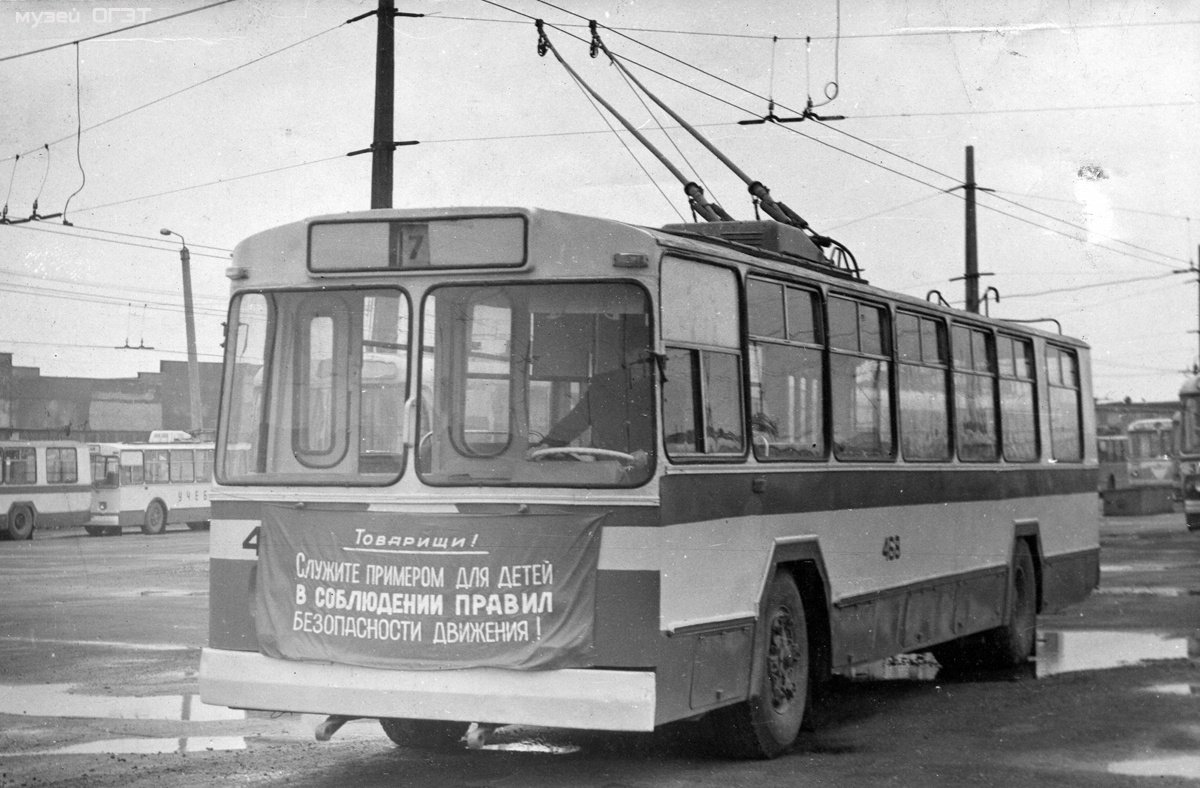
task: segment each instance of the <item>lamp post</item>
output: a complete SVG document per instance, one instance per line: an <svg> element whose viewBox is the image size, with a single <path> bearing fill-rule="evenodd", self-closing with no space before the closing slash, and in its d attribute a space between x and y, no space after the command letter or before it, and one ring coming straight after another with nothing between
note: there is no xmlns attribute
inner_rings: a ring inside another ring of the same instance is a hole
<svg viewBox="0 0 1200 788"><path fill-rule="evenodd" d="M182 269L188 360L191 429L194 434L202 430L202 416L198 362L196 346L190 268L190 252L182 235L165 228L159 231L164 236L176 235L181 240L180 258Z"/></svg>

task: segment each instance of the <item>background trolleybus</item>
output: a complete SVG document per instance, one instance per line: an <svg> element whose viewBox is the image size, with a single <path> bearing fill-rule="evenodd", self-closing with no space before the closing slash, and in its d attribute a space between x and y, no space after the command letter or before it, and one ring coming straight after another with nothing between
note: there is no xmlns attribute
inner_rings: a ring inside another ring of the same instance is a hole
<svg viewBox="0 0 1200 788"><path fill-rule="evenodd" d="M88 535L121 535L123 526L138 525L145 534L161 534L169 523L186 523L193 531L207 527L210 515L209 492L212 484L213 444L156 442L143 444L105 443L90 444L94 492L91 504L91 519L85 527Z"/></svg>
<svg viewBox="0 0 1200 788"><path fill-rule="evenodd" d="M1200 530L1200 375L1189 378L1183 385L1180 392L1180 420L1178 426L1179 448L1180 496L1183 503L1188 530Z"/></svg>
<svg viewBox="0 0 1200 788"><path fill-rule="evenodd" d="M313 219L264 231L235 250L213 499L209 644L200 661L201 696L206 704L330 715L317 734L328 738L347 717L372 717L398 744L432 744L505 723L642 732L675 720L706 718L731 754L769 758L793 743L818 681L896 653L934 650L941 660L1025 661L1034 650L1035 613L1080 600L1098 583L1097 457L1088 347L1078 340L876 289L825 259L804 231L772 222L721 222L648 228L540 209L375 210Z"/></svg>
<svg viewBox="0 0 1200 788"><path fill-rule="evenodd" d="M1179 483L1177 436L1178 424L1176 419L1160 417L1132 421L1125 430L1128 440L1128 478L1130 487L1160 487L1176 491Z"/></svg>
<svg viewBox="0 0 1200 788"><path fill-rule="evenodd" d="M70 441L0 441L0 519L0 538L16 540L32 539L35 528L61 528L81 525L88 520L91 491L91 482L87 448L84 444Z"/></svg>

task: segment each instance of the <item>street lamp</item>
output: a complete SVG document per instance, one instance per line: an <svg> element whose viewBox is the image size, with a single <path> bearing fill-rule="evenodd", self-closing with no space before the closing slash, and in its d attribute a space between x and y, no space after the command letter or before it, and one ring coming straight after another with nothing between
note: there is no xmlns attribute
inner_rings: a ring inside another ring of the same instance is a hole
<svg viewBox="0 0 1200 788"><path fill-rule="evenodd" d="M180 258L182 267L184 302L186 329L190 399L190 420L193 434L198 434L202 427L202 417L198 361L196 346L190 268L190 252L182 235L165 228L159 231L164 236L176 235L181 241Z"/></svg>

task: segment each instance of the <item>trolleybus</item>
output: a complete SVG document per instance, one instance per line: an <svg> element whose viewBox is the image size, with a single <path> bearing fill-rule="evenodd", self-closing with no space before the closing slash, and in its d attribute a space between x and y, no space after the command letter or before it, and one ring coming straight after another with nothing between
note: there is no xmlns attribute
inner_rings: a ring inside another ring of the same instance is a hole
<svg viewBox="0 0 1200 788"><path fill-rule="evenodd" d="M1099 477L1098 483L1100 491L1121 489L1129 487L1129 439L1126 434L1118 435L1097 435L1097 445Z"/></svg>
<svg viewBox="0 0 1200 788"><path fill-rule="evenodd" d="M88 520L91 489L90 468L85 444L69 441L32 440L28 441L0 441L0 519L0 538L14 540L32 539L35 528L55 528L79 526Z"/></svg>
<svg viewBox="0 0 1200 788"><path fill-rule="evenodd" d="M146 535L162 534L168 524L186 523L190 529L199 530L207 527L210 515L209 493L212 483L214 445L210 443L153 442L149 443L90 443L93 484L90 519L84 530L91 536L120 535L124 526L139 526Z"/></svg>
<svg viewBox="0 0 1200 788"><path fill-rule="evenodd" d="M1180 493L1189 530L1200 530L1200 376L1194 376L1185 382L1180 391L1179 449Z"/></svg>
<svg viewBox="0 0 1200 788"><path fill-rule="evenodd" d="M1098 584L1097 455L1088 346L1078 340L888 292L828 263L804 231L774 222L720 222L651 228L538 209L376 210L314 218L253 235L235 250L212 505L210 627L200 667L201 700L212 705L329 715L316 734L327 739L347 718L379 718L385 734L400 744L431 745L504 723L639 732L677 720L708 718L733 755L770 758L793 743L819 681L893 654L934 649L939 658L1021 663L1034 652L1035 614L1081 600Z"/></svg>
<svg viewBox="0 0 1200 788"><path fill-rule="evenodd" d="M1125 430L1128 440L1128 477L1130 487L1156 487L1177 489L1179 484L1177 437L1177 422L1171 418L1159 417L1132 421Z"/></svg>

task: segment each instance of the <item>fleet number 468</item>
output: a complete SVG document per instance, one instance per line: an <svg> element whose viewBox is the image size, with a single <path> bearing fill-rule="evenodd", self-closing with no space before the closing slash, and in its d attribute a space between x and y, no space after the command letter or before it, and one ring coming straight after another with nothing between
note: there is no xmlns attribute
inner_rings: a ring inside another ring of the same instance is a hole
<svg viewBox="0 0 1200 788"><path fill-rule="evenodd" d="M898 560L901 556L901 542L899 534L886 537L883 544L882 553L883 557L888 561Z"/></svg>

